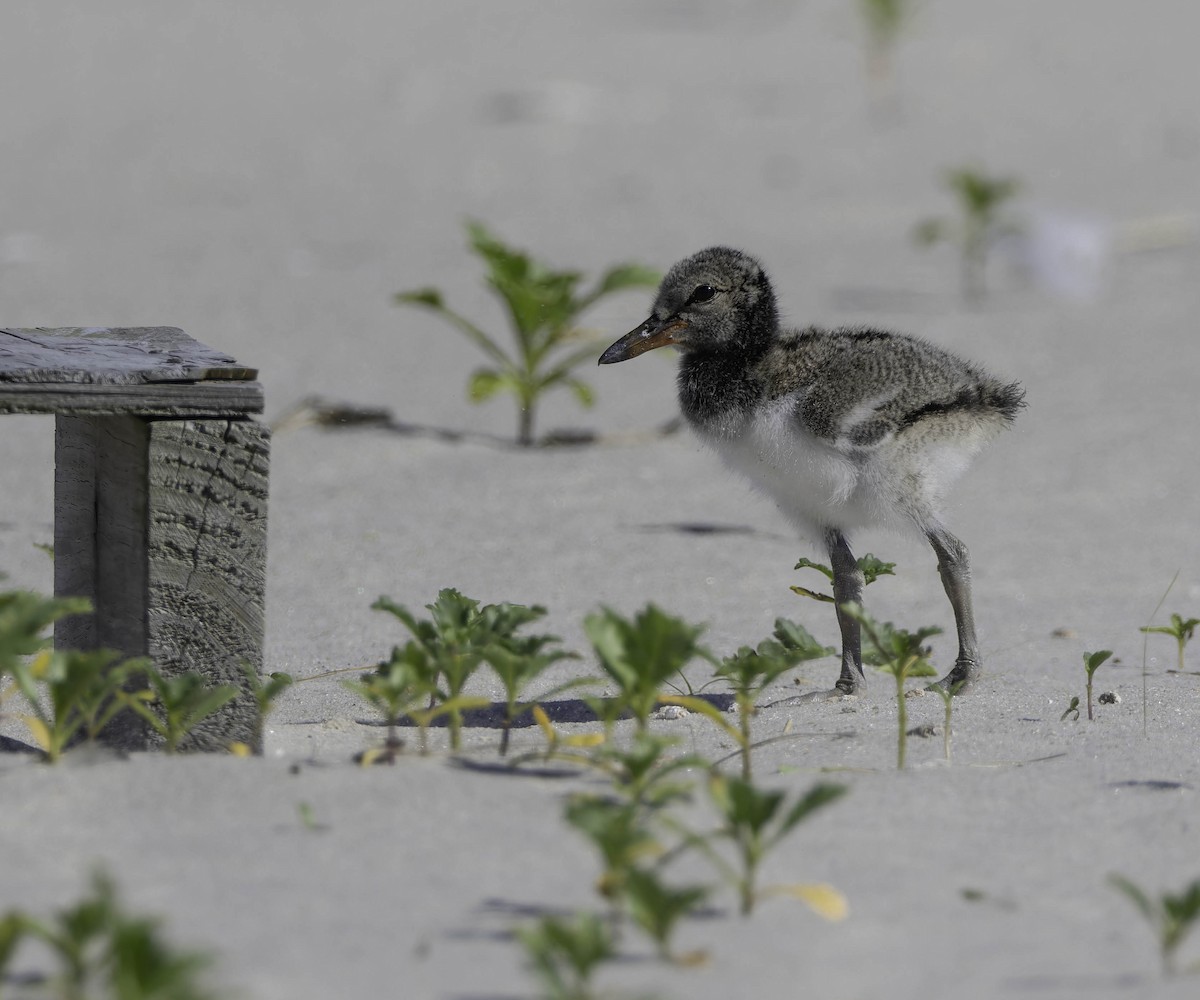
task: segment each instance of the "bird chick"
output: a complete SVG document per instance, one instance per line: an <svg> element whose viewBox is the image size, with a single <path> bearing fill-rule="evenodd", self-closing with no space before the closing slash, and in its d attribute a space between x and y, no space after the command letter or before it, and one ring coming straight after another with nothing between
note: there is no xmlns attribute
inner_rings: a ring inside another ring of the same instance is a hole
<svg viewBox="0 0 1200 1000"><path fill-rule="evenodd" d="M842 650L840 675L834 689L808 698L852 696L864 690L860 626L842 607L848 603L860 604L864 582L848 540L853 531L871 526L917 531L931 543L956 622L958 650L955 666L936 686L961 691L977 679L981 665L972 606L968 549L941 523L945 493L987 441L1012 424L1025 399L1021 385L997 380L978 367L919 338L869 328L781 330L775 296L768 276L757 260L737 250L714 246L675 264L661 283L650 318L604 351L600 364L620 362L669 344L681 350L677 391L683 416L701 440L774 502L799 532L822 538L829 553Z"/></svg>

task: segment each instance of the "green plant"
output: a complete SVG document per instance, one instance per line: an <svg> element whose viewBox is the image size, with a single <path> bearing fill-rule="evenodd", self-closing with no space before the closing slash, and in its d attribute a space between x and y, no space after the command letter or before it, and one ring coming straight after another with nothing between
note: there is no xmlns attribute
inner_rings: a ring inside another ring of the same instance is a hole
<svg viewBox="0 0 1200 1000"><path fill-rule="evenodd" d="M866 40L868 75L879 99L891 96L894 89L893 53L900 34L911 18L913 4L908 0L859 0L858 8L866 29Z"/></svg>
<svg viewBox="0 0 1200 1000"><path fill-rule="evenodd" d="M559 658L558 654L543 651L546 644L557 641L553 636L518 637L517 629L545 614L545 609L511 604L483 605L451 588L440 590L436 602L425 606L432 616L427 620L418 619L407 608L384 596L373 603L372 608L389 612L401 621L412 634L415 645L404 653L415 664L420 660L418 674L433 681L431 712L448 716L451 749L458 750L461 744L462 710L487 703L480 699L467 699L463 692L467 681L484 662L492 662L493 656L505 667L518 667L509 657L514 654L548 658L543 666ZM409 712L414 718L420 720L416 712Z"/></svg>
<svg viewBox="0 0 1200 1000"><path fill-rule="evenodd" d="M49 647L51 641L42 635L47 627L67 615L89 613L92 609L91 602L84 598L48 598L28 591L15 590L0 592L0 675L11 674L24 657L31 656Z"/></svg>
<svg viewBox="0 0 1200 1000"><path fill-rule="evenodd" d="M602 872L596 883L597 892L612 905L618 904L624 892L628 874L642 860L659 857L665 849L656 835L650 828L647 817L635 803L592 794L579 794L568 800L565 812L567 822L584 834L601 856Z"/></svg>
<svg viewBox="0 0 1200 1000"><path fill-rule="evenodd" d="M1080 700L1078 696L1073 696L1069 702L1068 706L1060 716L1060 721L1066 721L1067 717L1073 715L1076 722L1079 718L1079 706Z"/></svg>
<svg viewBox="0 0 1200 1000"><path fill-rule="evenodd" d="M255 698L260 718L264 718L270 713L278 696L295 682L290 674L278 671L270 673L265 680L254 666L247 662L243 662L243 672L247 678L250 689Z"/></svg>
<svg viewBox="0 0 1200 1000"><path fill-rule="evenodd" d="M1108 881L1132 902L1157 934L1164 974L1171 976L1177 973L1175 956L1178 949L1200 916L1200 878L1194 881L1179 894L1164 893L1155 899L1133 882L1121 875L1111 874Z"/></svg>
<svg viewBox="0 0 1200 1000"><path fill-rule="evenodd" d="M467 224L471 248L488 267L487 285L499 296L507 312L515 349L511 354L483 329L446 305L439 289L427 287L396 294L394 303L429 308L469 337L491 360L494 365L476 370L468 381L468 398L478 403L500 392L512 393L519 407L518 444L525 446L533 444L536 405L544 392L559 386L570 388L581 405L590 406L593 399L591 387L571 373L584 361L592 360L596 350L590 344L563 352L579 336L578 317L599 299L625 289L657 286L659 274L637 264L626 263L607 269L591 289L581 293L578 288L583 276L576 271L554 271L525 254L502 243L476 221Z"/></svg>
<svg viewBox="0 0 1200 1000"><path fill-rule="evenodd" d="M895 563L884 562L873 555L869 553L856 560L858 567L864 578L864 586L873 583L881 576L894 575ZM828 565L810 560L802 557L793 568L797 569L810 568L822 573L831 583L833 579L833 571ZM826 603L834 603L834 598L830 595L799 586L791 586L790 589L796 594Z"/></svg>
<svg viewBox="0 0 1200 1000"><path fill-rule="evenodd" d="M117 696L148 724L154 732L164 739L166 752L177 752L183 739L200 723L238 695L238 689L231 685L210 686L202 675L191 671L165 677L152 667L142 667L150 688L135 692L119 692Z"/></svg>
<svg viewBox="0 0 1200 1000"><path fill-rule="evenodd" d="M209 959L197 953L179 952L162 940L157 920L127 915L118 903L112 881L99 873L93 879L92 893L74 906L58 912L52 920L42 920L18 911L10 911L0 918L0 983L5 969L24 939L41 943L55 960L58 972L44 980L48 990L42 994L64 1000L88 1000L99 995L114 1000L205 1000L214 996L201 982L201 971L210 964Z"/></svg>
<svg viewBox="0 0 1200 1000"><path fill-rule="evenodd" d="M616 929L624 913L653 940L661 958L676 960L669 943L681 919L694 910L708 895L708 887L696 885L674 887L667 884L660 874L660 862L667 856L664 846L650 824L668 799L659 797L648 810L644 799L619 799L596 795L577 795L568 802L565 815L568 822L584 834L600 854L603 870L596 883L596 890L609 905L612 925ZM678 796L678 789L670 792L672 800ZM655 867L647 866L646 861L655 862Z"/></svg>
<svg viewBox="0 0 1200 1000"><path fill-rule="evenodd" d="M894 627L889 623L876 621L859 605L852 602L843 606L843 610L860 624L865 640L864 660L893 676L896 684L898 735L897 769L902 769L905 765L907 730L907 717L904 684L909 677L937 676L929 660L932 651L924 644L926 639L941 632L938 627L926 627L911 633Z"/></svg>
<svg viewBox="0 0 1200 1000"><path fill-rule="evenodd" d="M634 868L626 873L624 887L626 905L632 921L654 941L660 958L670 961L678 961L671 948L671 941L681 919L695 911L710 893L708 887L697 885L674 887L667 885L656 872L641 868ZM701 956L688 956L685 962L696 962Z"/></svg>
<svg viewBox="0 0 1200 1000"><path fill-rule="evenodd" d="M598 966L616 956L611 927L603 918L593 913L581 913L570 919L555 917L543 918L531 927L518 929L517 934L532 967L542 982L549 1000L589 1000L594 996L590 982Z"/></svg>
<svg viewBox="0 0 1200 1000"><path fill-rule="evenodd" d="M1093 709L1093 676L1096 671L1113 653L1109 649L1096 652L1084 652L1083 658L1086 674L1086 695L1087 713L1089 721L1094 720Z"/></svg>
<svg viewBox="0 0 1200 1000"><path fill-rule="evenodd" d="M1002 215L1001 209L1019 190L1019 181L1012 177L991 176L970 166L947 171L946 184L957 200L960 216L956 221L940 218L930 218L919 223L914 232L914 239L921 246L931 246L944 241L958 244L961 254L963 296L969 302L979 302L986 293L985 275L988 252L1001 236L1017 231L1017 224Z"/></svg>
<svg viewBox="0 0 1200 1000"><path fill-rule="evenodd" d="M50 763L57 762L78 735L92 742L124 706L123 686L128 679L144 673L150 665L147 659L120 661L120 654L110 650L82 651L71 650L63 651L43 650L30 660L18 660L11 668L15 684L29 706L29 712L20 716Z"/></svg>
<svg viewBox="0 0 1200 1000"><path fill-rule="evenodd" d="M1181 674L1184 670L1184 653L1187 643L1194 637L1196 629L1200 624L1200 618L1190 618L1185 620L1179 614L1172 614L1170 626L1145 626L1140 628L1141 632L1149 634L1156 633L1169 635L1175 638L1177 644L1178 664L1178 669Z"/></svg>
<svg viewBox="0 0 1200 1000"><path fill-rule="evenodd" d="M420 702L428 700L436 690L436 677L430 667L428 655L417 643L411 641L403 647L394 647L389 659L378 664L373 671L363 673L357 680L344 680L342 685L357 694L382 714L388 729L383 747L365 751L359 759L362 764L370 764L381 760L391 763L404 745L397 732L400 720L414 710ZM420 727L422 753L426 752L426 723Z"/></svg>
<svg viewBox="0 0 1200 1000"><path fill-rule="evenodd" d="M944 704L944 718L943 747L944 759L948 762L951 758L952 726L952 706L955 697L962 688L965 682L959 682L948 686L933 685L932 689L940 696Z"/></svg>
<svg viewBox="0 0 1200 1000"><path fill-rule="evenodd" d="M505 716L502 724L499 751L502 756L507 753L512 725L529 704L521 699L525 688L551 665L564 659L578 659L578 653L546 648L561 641L557 636L549 635L516 636L516 630L546 614L545 608L506 604L488 607L484 613L491 616L491 624L495 638L487 647L486 658L501 683L505 693ZM539 697L547 699L571 689L593 683L593 678L585 677L562 682L543 692Z"/></svg>
<svg viewBox="0 0 1200 1000"><path fill-rule="evenodd" d="M645 732L636 735L628 748L620 748L610 744L603 745L591 755L589 762L608 776L617 795L638 809L648 813L654 813L673 803L690 799L694 782L679 779L679 772L708 767L708 761L695 754L671 755L672 748L677 744L676 738Z"/></svg>
<svg viewBox="0 0 1200 1000"><path fill-rule="evenodd" d="M786 796L784 792L761 790L750 782L713 772L708 781L709 796L723 822L714 836L730 841L734 848L738 864L730 866L713 851L704 851L738 891L742 915L750 915L757 899L766 894L788 893L805 900L822 915L836 918L844 909L844 902L831 887L807 885L775 887L761 891L757 885L760 866L767 854L804 819L842 796L848 790L842 785L818 783L797 801L785 808Z"/></svg>
<svg viewBox="0 0 1200 1000"><path fill-rule="evenodd" d="M633 714L639 733L647 729L650 716L661 698L661 689L667 679L682 672L682 668L695 657L713 658L697 641L705 626L694 626L663 612L651 603L631 621L608 608L585 617L584 630L604 671L617 686L619 695L606 706L594 703L598 714L605 713L607 728L621 709Z"/></svg>
<svg viewBox="0 0 1200 1000"><path fill-rule="evenodd" d="M830 655L835 651L819 644L802 626L781 618L776 620L773 637L762 641L756 649L742 647L734 654L724 659L716 669L716 676L727 681L733 690L739 716L739 726L733 728L716 706L701 698L685 696L663 696L663 701L680 705L707 717L736 740L741 750L743 779L750 781L752 776L751 752L753 747L751 720L756 710L756 703L763 690L781 675L801 662Z"/></svg>

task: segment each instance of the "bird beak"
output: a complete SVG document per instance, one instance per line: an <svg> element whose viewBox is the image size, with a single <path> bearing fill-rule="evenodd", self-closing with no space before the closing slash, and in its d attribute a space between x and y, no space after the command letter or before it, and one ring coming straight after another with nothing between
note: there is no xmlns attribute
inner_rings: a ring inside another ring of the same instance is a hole
<svg viewBox="0 0 1200 1000"><path fill-rule="evenodd" d="M651 350L676 343L675 333L686 328L687 322L674 316L662 321L651 317L638 327L607 348L599 359L599 364L610 364L628 360Z"/></svg>

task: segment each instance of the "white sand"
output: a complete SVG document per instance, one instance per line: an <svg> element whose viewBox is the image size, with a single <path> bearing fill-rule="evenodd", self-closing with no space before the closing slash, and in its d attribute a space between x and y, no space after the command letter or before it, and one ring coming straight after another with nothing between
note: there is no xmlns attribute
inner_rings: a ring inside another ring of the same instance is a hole
<svg viewBox="0 0 1200 1000"><path fill-rule="evenodd" d="M1177 570L1182 571L1159 617L1200 614L1197 430L1200 8L1180 0L925 3L898 50L900 113L871 115L853 5L833 2L383 3L256 5L57 1L0 10L0 321L9 326L172 324L262 370L272 420L311 394L394 411L399 420L505 434L515 424L508 400L470 408L462 386L482 357L449 327L389 304L392 291L435 282L464 313L499 324L460 228L472 216L548 260L590 271L629 257L661 267L713 241L740 245L765 259L791 322L870 322L924 335L1027 385L1029 408L958 487L950 521L971 548L988 678L955 708L953 763L941 762L941 738L910 741L910 770L896 773L890 678L876 678L863 702L764 711L758 732L797 734L760 752L762 780L803 791L828 767L851 793L800 829L770 862L767 881L829 880L849 897L851 917L833 925L778 899L744 922L726 894L718 917L687 923L680 943L713 951L708 968L680 971L646 959L602 972L601 984L670 997L1194 997L1197 980L1163 981L1149 930L1105 879L1120 871L1152 890L1178 890L1200 875L1196 676L1172 674L1174 643L1151 637L1143 733L1141 627ZM46 768L19 754L0 755L0 907L44 911L77 899L94 864L111 870L130 906L167 916L172 939L215 953L219 979L257 1000L382 996L479 999L533 995L506 909L594 907L595 858L559 817L567 783L466 773L439 757L362 771L349 758L379 736L366 708L331 681L314 681L282 698L261 759L151 757ZM451 585L476 598L547 604L546 628L583 651L582 615L605 603L630 614L649 601L708 626L718 654L765 637L776 615L794 616L832 643L833 614L788 592L797 556L819 554L684 435L637 444L530 452L305 426L274 437L267 667L303 676L377 661L403 631L368 605L382 592L417 608ZM971 162L1022 177L1024 214L1084 220L1078 254L1113 248L1094 299L1056 299L996 260L992 295L979 311L961 305L953 250L913 248L911 226L952 206L938 182L943 168ZM52 504L52 421L8 416L0 424L0 566L12 585L49 589ZM548 400L541 425L618 432L658 426L675 412L668 356L589 373L600 404L583 415L565 397ZM900 565L866 594L876 615L909 626L951 623L930 552L917 542L878 535L857 544ZM1114 649L1096 684L1122 697L1091 723L1059 720L1084 685L1083 651ZM650 294L613 297L589 316L601 346L644 318ZM705 754L725 753L705 721L662 723ZM685 522L751 529L705 536L652 528ZM911 701L910 723L941 722L940 700ZM838 669L832 659L807 666L804 683L827 687ZM472 752L487 761L495 730L470 729ZM936 642L941 667L954 653L946 635ZM301 802L323 828L301 825Z"/></svg>

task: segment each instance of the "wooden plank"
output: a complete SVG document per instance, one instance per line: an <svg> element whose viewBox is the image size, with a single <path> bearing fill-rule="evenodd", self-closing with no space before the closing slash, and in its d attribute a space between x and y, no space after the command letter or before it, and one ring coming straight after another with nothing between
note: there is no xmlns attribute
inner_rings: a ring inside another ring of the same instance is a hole
<svg viewBox="0 0 1200 1000"><path fill-rule="evenodd" d="M263 389L259 382L231 382L165 383L134 385L115 385L84 383L13 383L0 380L0 413L45 413L86 415L133 414L149 417L234 416L263 412Z"/></svg>
<svg viewBox="0 0 1200 1000"><path fill-rule="evenodd" d="M210 380L254 381L258 371L238 364L234 358L203 345L175 327L108 328L104 327L74 327L70 328L0 328L0 381L89 383L130 385L158 382L192 382Z"/></svg>
<svg viewBox="0 0 1200 1000"><path fill-rule="evenodd" d="M239 364L234 358L203 345L174 327L98 328L64 328L0 329L0 413L136 414L146 416L232 416L263 411L263 388L255 381L257 370Z"/></svg>

